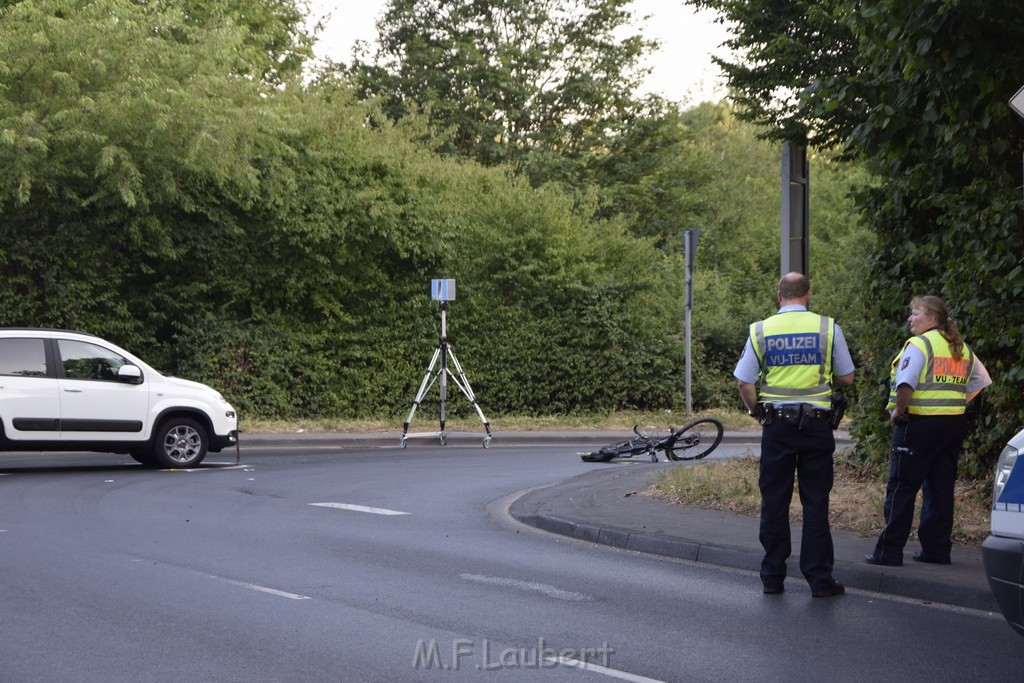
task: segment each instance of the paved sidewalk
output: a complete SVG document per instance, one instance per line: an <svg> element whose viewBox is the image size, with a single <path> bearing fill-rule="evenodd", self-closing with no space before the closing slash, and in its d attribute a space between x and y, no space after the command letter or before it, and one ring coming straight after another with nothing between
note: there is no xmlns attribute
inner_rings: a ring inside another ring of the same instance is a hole
<svg viewBox="0 0 1024 683"><path fill-rule="evenodd" d="M651 463L639 459L618 463L580 463L580 476L526 493L510 505L510 513L520 522L551 532L616 547L758 572L762 553L758 538L758 518L679 506L644 494L659 472L676 465L667 463ZM913 540L907 545L903 567L882 567L865 564L863 557L873 549L874 538L860 538L854 533L833 531L836 559L835 578L851 588L1000 613L989 587L978 548L954 547L951 565L920 564L911 560L911 554L920 548ZM386 433L336 433L242 434L241 445L246 446L275 446L303 444L334 447L399 447L401 432ZM540 445L594 447L627 438L623 431L570 431L494 432L491 446ZM793 525L794 548L787 585L787 592L810 591L798 570L800 528ZM484 433L448 432L448 445L480 443ZM723 443L757 443L759 432L726 432ZM837 447L849 444L848 435L837 431ZM761 591L756 575L751 577L751 590Z"/></svg>
<svg viewBox="0 0 1024 683"><path fill-rule="evenodd" d="M763 553L758 540L759 519L728 513L678 506L644 494L659 472L673 464L610 464L596 467L572 479L527 493L510 505L510 513L521 522L551 532L621 548L753 571L750 590L760 592L761 585L756 575ZM910 558L919 547L913 541L906 547L904 567L869 566L862 558L873 549L874 538L860 538L854 533L833 531L836 563L833 576L848 587L1000 613L989 587L979 548L954 547L951 565L921 564ZM798 568L800 527L793 525L793 556L789 562L788 592L810 591Z"/></svg>

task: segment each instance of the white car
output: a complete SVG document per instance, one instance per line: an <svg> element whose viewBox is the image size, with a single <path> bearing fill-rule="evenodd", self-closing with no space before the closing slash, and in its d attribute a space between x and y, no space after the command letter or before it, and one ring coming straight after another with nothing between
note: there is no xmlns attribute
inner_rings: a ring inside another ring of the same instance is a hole
<svg viewBox="0 0 1024 683"><path fill-rule="evenodd" d="M207 455L238 443L237 413L221 394L201 383L165 376L118 346L87 333L33 328L0 328L0 450L43 450L111 452L128 454L144 465L169 468L195 467Z"/></svg>
<svg viewBox="0 0 1024 683"><path fill-rule="evenodd" d="M1010 440L999 456L994 483L991 534L982 545L982 556L990 586L1002 612L1009 625L1020 634L1024 636L1024 458L1019 457L1024 447L1024 430Z"/></svg>

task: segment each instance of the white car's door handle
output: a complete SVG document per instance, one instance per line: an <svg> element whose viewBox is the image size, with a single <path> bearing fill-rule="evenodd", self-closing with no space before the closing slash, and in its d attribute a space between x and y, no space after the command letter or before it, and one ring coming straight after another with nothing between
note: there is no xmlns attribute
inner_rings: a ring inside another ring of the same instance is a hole
<svg viewBox="0 0 1024 683"><path fill-rule="evenodd" d="M80 388L65 388L64 391L70 393L82 393L82 389Z"/></svg>

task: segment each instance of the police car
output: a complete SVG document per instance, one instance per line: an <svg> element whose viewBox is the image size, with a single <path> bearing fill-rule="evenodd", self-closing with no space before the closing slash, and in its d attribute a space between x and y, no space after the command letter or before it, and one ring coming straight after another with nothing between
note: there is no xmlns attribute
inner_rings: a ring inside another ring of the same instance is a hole
<svg viewBox="0 0 1024 683"><path fill-rule="evenodd" d="M1024 448L1024 429L1010 440L1000 455L997 464L993 492L993 504L991 522L991 534L982 545L983 559L990 586L1002 612L1009 625L1020 634L1024 636L1024 457L1019 457Z"/></svg>

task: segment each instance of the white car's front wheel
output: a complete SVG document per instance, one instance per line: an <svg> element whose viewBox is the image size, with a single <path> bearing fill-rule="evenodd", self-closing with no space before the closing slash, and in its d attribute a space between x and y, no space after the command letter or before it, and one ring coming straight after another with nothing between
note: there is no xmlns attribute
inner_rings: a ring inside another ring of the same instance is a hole
<svg viewBox="0 0 1024 683"><path fill-rule="evenodd" d="M158 465L165 468L185 468L197 466L206 455L209 441L205 427L190 418L179 417L165 420L158 431L154 446L154 455Z"/></svg>

